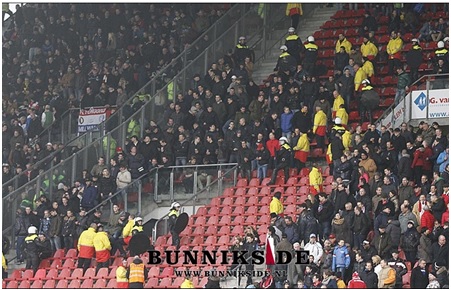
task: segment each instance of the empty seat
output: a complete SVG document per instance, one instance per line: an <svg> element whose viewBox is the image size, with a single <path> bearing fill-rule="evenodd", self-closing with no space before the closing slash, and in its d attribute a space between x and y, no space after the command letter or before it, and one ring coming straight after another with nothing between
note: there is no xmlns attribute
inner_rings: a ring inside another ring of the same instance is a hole
<svg viewBox="0 0 451 290"><path fill-rule="evenodd" d="M63 249L60 249L56 250L53 256L53 258L64 258L65 256L65 250Z"/></svg>
<svg viewBox="0 0 451 290"><path fill-rule="evenodd" d="M228 245L230 241L229 237L227 236L220 236L219 240L218 240L217 244L222 245Z"/></svg>
<svg viewBox="0 0 451 290"><path fill-rule="evenodd" d="M106 279L98 279L93 286L93 288L100 289L105 288L107 284L107 283Z"/></svg>
<svg viewBox="0 0 451 290"><path fill-rule="evenodd" d="M56 286L57 289L64 289L68 287L68 281L66 280L59 280Z"/></svg>
<svg viewBox="0 0 451 290"><path fill-rule="evenodd" d="M41 280L35 280L31 286L29 287L32 289L39 289L43 288L43 281Z"/></svg>
<svg viewBox="0 0 451 290"><path fill-rule="evenodd" d="M25 270L22 274L22 279L29 279L33 278L34 275L33 270L29 269L27 270Z"/></svg>
<svg viewBox="0 0 451 290"><path fill-rule="evenodd" d="M61 267L66 268L73 268L77 267L75 265L74 259L70 258L69 258L65 260L63 266Z"/></svg>
<svg viewBox="0 0 451 290"><path fill-rule="evenodd" d="M84 274L84 276L82 277L87 278L94 278L96 275L95 271L97 270L94 268L88 268Z"/></svg>
<svg viewBox="0 0 451 290"><path fill-rule="evenodd" d="M173 275L174 275L174 268L172 267L165 267L162 272L160 276L161 277L169 277Z"/></svg>
<svg viewBox="0 0 451 290"><path fill-rule="evenodd" d="M114 279L110 279L106 288L111 289L116 288L117 286L117 282L115 278Z"/></svg>
<svg viewBox="0 0 451 290"><path fill-rule="evenodd" d="M252 178L250 182L249 181L249 186L259 186L260 184L260 180L257 178Z"/></svg>
<svg viewBox="0 0 451 290"><path fill-rule="evenodd" d="M231 217L228 215L224 215L219 222L218 225L222 226L226 225L224 226L230 225L231 221Z"/></svg>
<svg viewBox="0 0 451 290"><path fill-rule="evenodd" d="M29 289L30 287L30 281L26 280L23 280L18 287L20 289Z"/></svg>
<svg viewBox="0 0 451 290"><path fill-rule="evenodd" d="M209 236L208 236L204 244L207 245L211 245L216 244L216 236L211 236L213 235Z"/></svg>
<svg viewBox="0 0 451 290"><path fill-rule="evenodd" d="M72 273L71 278L74 279L79 279L83 277L83 269L79 268L76 268Z"/></svg>
<svg viewBox="0 0 451 290"><path fill-rule="evenodd" d="M83 288L93 288L93 279L90 278L88 279L83 280L83 281L80 287Z"/></svg>
<svg viewBox="0 0 451 290"><path fill-rule="evenodd" d="M15 280L11 281L10 281L7 286L6 288L9 289L17 289L18 287L18 281L13 281Z"/></svg>
<svg viewBox="0 0 451 290"><path fill-rule="evenodd" d="M54 289L55 287L55 280L51 279L53 280L47 280L43 286L44 289Z"/></svg>
<svg viewBox="0 0 451 290"><path fill-rule="evenodd" d="M211 216L206 223L207 226L213 226L217 225L219 221L219 217L217 216Z"/></svg>
<svg viewBox="0 0 451 290"><path fill-rule="evenodd" d="M72 280L71 280L68 286L68 288L75 289L79 289L81 285L81 281L78 279L74 279Z"/></svg>
<svg viewBox="0 0 451 290"><path fill-rule="evenodd" d="M96 275L97 279L104 278L105 278L109 275L108 274L109 269L105 267L104 268L100 268ZM95 287L98 288L100 287Z"/></svg>
<svg viewBox="0 0 451 290"><path fill-rule="evenodd" d="M159 277L160 271L159 267L158 266L154 266L152 267L151 267L148 273L148 278L150 278Z"/></svg>
<svg viewBox="0 0 451 290"><path fill-rule="evenodd" d="M46 277L46 270L44 269L38 269L38 270L34 276L35 279L42 279Z"/></svg>
<svg viewBox="0 0 451 290"><path fill-rule="evenodd" d="M66 258L77 258L77 250L75 249L69 249L67 253L66 254Z"/></svg>
<svg viewBox="0 0 451 290"><path fill-rule="evenodd" d="M145 285L144 288L158 288L158 278L150 278ZM109 286L109 284L107 285ZM109 288L111 287L107 287ZM111 283L111 280L110 281Z"/></svg>

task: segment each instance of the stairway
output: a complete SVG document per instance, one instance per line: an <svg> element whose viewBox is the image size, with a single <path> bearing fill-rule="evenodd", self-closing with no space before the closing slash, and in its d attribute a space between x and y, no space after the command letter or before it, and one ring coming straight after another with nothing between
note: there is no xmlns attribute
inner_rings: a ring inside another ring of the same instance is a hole
<svg viewBox="0 0 451 290"><path fill-rule="evenodd" d="M274 43L275 40L279 42L267 53L267 57L259 64L257 64L254 70L253 77L256 84L262 84L273 71L280 53L280 46L285 43L284 36L287 35L288 28L290 27L290 18L287 17L284 23L286 27L276 27L270 34L270 39L267 39L269 43ZM307 37L313 34L315 31L320 29L319 27L324 24L325 21L330 19L331 16L335 14L338 8L332 7L325 7L321 8L317 8L312 15L302 18L297 30L297 33L303 42L306 41Z"/></svg>

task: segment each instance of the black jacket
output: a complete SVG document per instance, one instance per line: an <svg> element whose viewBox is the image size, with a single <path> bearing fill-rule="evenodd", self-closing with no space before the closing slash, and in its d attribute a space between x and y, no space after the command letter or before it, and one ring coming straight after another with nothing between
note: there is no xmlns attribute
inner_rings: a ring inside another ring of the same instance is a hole
<svg viewBox="0 0 451 290"><path fill-rule="evenodd" d="M420 267L414 267L416 268L412 269L411 275L410 286L411 289L426 289L426 287L429 283L428 275L429 273L427 269L427 268L422 271Z"/></svg>
<svg viewBox="0 0 451 290"><path fill-rule="evenodd" d="M359 273L360 275L361 280L364 281L368 289L377 289L378 287L378 277L376 273L373 272L375 271L366 271L366 270Z"/></svg>

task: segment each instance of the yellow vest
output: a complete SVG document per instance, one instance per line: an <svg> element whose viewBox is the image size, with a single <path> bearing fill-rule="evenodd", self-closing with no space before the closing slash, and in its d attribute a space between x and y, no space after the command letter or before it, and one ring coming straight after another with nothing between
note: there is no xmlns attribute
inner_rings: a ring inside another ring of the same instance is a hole
<svg viewBox="0 0 451 290"><path fill-rule="evenodd" d="M273 197L271 202L270 205L270 213L275 212L276 214L280 214L283 213L283 205L281 201L275 197Z"/></svg>
<svg viewBox="0 0 451 290"><path fill-rule="evenodd" d="M334 100L332 110L333 111L337 112L340 107L341 104L344 104L344 100L341 95L337 95L339 96Z"/></svg>
<svg viewBox="0 0 451 290"><path fill-rule="evenodd" d="M119 266L116 271L116 278L117 282L128 282L128 280L126 276L127 270L123 266Z"/></svg>
<svg viewBox="0 0 451 290"><path fill-rule="evenodd" d="M135 283L139 282L140 283L144 283L145 278L144 275L144 267L145 267L143 263L136 265L138 264L131 263L130 266L129 283Z"/></svg>
<svg viewBox="0 0 451 290"><path fill-rule="evenodd" d="M347 113L345 108L340 108L337 110L336 117L337 117L341 118L342 122L342 125L347 125L348 123L348 113Z"/></svg>

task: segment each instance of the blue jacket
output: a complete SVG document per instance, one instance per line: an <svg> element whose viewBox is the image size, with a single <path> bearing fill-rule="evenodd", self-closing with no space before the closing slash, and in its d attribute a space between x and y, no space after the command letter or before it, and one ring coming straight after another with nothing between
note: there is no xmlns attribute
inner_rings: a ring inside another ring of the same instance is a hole
<svg viewBox="0 0 451 290"><path fill-rule="evenodd" d="M291 110L290 113L286 114L287 113L282 113L280 118L281 120L281 129L283 133L287 133L292 131L292 125L291 121L294 115Z"/></svg>
<svg viewBox="0 0 451 290"><path fill-rule="evenodd" d="M437 163L439 166L439 171L441 174L444 170L445 172L446 165L450 164L449 163L449 159L447 160L445 160L445 158L448 154L447 155L446 151L444 151L439 154L437 159Z"/></svg>
<svg viewBox="0 0 451 290"><path fill-rule="evenodd" d="M97 205L98 195L97 188L93 186L89 186L84 188L83 196L81 202L81 207L82 207L88 210L91 209Z"/></svg>
<svg viewBox="0 0 451 290"><path fill-rule="evenodd" d="M348 268L350 264L350 257L346 246L341 247L337 246L336 246L333 253L332 269L335 273L336 268L339 267L343 267Z"/></svg>
<svg viewBox="0 0 451 290"><path fill-rule="evenodd" d="M300 237L296 226L293 222L290 226L286 226L284 230L284 232L287 236L287 240L292 244L299 241Z"/></svg>

